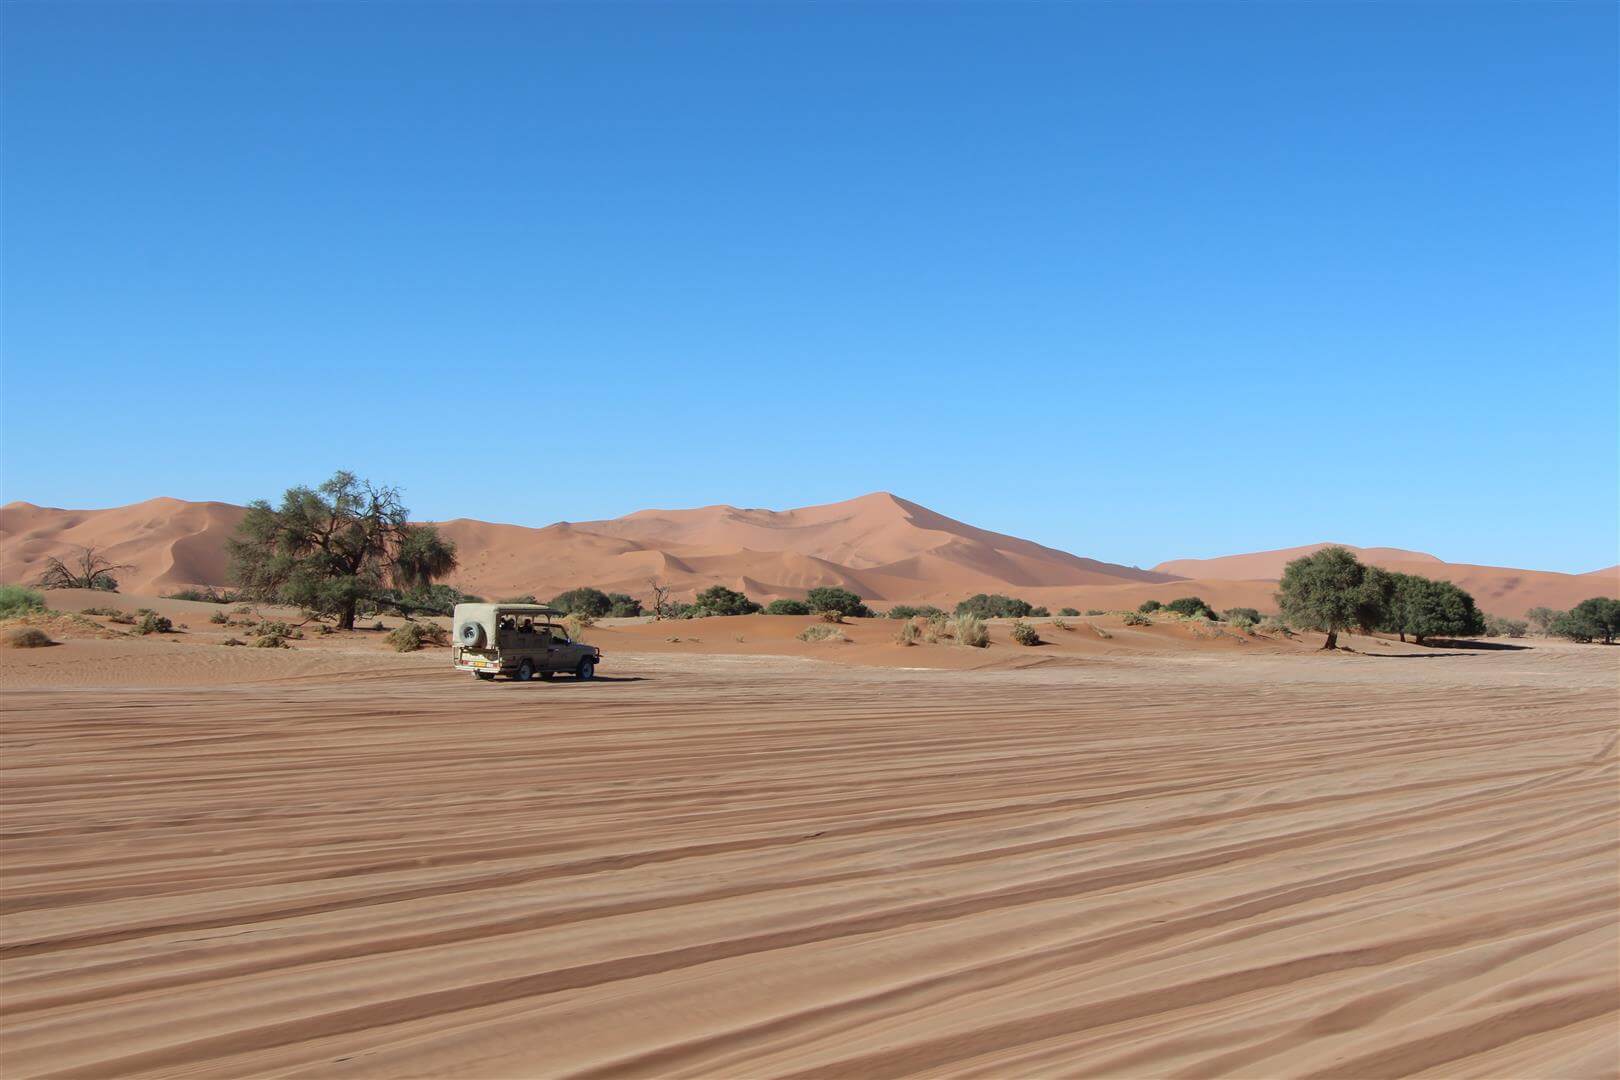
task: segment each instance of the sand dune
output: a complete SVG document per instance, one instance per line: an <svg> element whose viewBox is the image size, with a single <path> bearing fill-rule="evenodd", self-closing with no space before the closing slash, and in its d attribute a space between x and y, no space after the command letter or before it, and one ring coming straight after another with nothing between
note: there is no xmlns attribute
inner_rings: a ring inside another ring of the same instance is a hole
<svg viewBox="0 0 1620 1080"><path fill-rule="evenodd" d="M529 594L544 597L584 584L647 598L652 577L683 598L715 583L742 590L759 600L801 596L817 586L841 586L879 603L912 602L949 606L976 592L1012 593L1052 608L1123 608L1194 593L1217 605L1273 609L1274 582L1286 561L1323 545L1208 560L1177 560L1148 571L1089 559L962 523L884 492L844 502L781 512L720 506L688 510L647 510L616 519L533 528L460 519L437 523L460 550L461 566L451 580L468 592L495 597ZM47 555L66 556L87 543L133 568L118 575L127 592L158 593L190 585L226 585L225 543L243 511L227 504L158 499L112 510L57 510L17 502L0 509L0 581L35 578ZM1579 575L1446 563L1431 555L1388 548L1358 549L1373 564L1451 579L1473 592L1488 612L1511 616L1537 605L1565 608L1593 594L1620 595L1620 568Z"/></svg>
<svg viewBox="0 0 1620 1080"><path fill-rule="evenodd" d="M1390 648L1382 657L1162 638L1031 667L916 672L904 658L859 668L746 651L775 624L763 618L684 624L707 652L684 656L661 627L604 628L608 661L597 683L481 683L446 671L443 651L398 657L346 639L287 652L152 641L89 641L0 655L7 709L0 731L4 872L0 877L1 1050L7 1075L766 1077L947 1075L1613 1077L1620 1068L1615 650L1539 642L1524 650Z"/></svg>

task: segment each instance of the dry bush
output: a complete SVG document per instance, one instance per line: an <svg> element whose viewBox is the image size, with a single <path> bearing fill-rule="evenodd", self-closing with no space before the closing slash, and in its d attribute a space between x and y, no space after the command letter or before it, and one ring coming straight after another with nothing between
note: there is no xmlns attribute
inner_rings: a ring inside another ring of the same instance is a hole
<svg viewBox="0 0 1620 1080"><path fill-rule="evenodd" d="M25 627L12 630L7 633L5 640L7 645L12 648L33 648L50 646L58 644L43 631L34 627Z"/></svg>
<svg viewBox="0 0 1620 1080"><path fill-rule="evenodd" d="M1124 624L1128 626L1147 626L1152 625L1152 620L1144 614L1137 612L1126 612L1123 617Z"/></svg>
<svg viewBox="0 0 1620 1080"><path fill-rule="evenodd" d="M807 642L837 641L842 642L847 640L842 630L834 626L822 624L812 624L801 631L798 636L799 640Z"/></svg>
<svg viewBox="0 0 1620 1080"><path fill-rule="evenodd" d="M1071 631L1075 628L1064 617L1054 617L1050 624L1056 629L1064 631Z"/></svg>
<svg viewBox="0 0 1620 1080"><path fill-rule="evenodd" d="M570 639L575 642L584 640L584 631L594 624L594 620L589 614L582 612L572 612L562 621Z"/></svg>
<svg viewBox="0 0 1620 1080"><path fill-rule="evenodd" d="M1280 634L1286 637L1293 637L1293 632L1283 620L1273 617L1267 617L1259 624L1258 629L1263 632Z"/></svg>
<svg viewBox="0 0 1620 1080"><path fill-rule="evenodd" d="M1107 631L1099 627L1089 621L1086 625L1095 635L1104 640L1111 639L1113 635Z"/></svg>
<svg viewBox="0 0 1620 1080"><path fill-rule="evenodd" d="M263 648L287 648L284 637L276 634L267 634L257 637L254 643L254 647Z"/></svg>
<svg viewBox="0 0 1620 1080"><path fill-rule="evenodd" d="M134 624L134 633L145 635L156 633L168 633L174 630L171 620L150 610L144 610L138 621L132 620Z"/></svg>
<svg viewBox="0 0 1620 1080"><path fill-rule="evenodd" d="M1041 644L1041 639L1035 627L1022 620L1016 620L1010 628L1010 635L1015 642L1024 646L1033 646Z"/></svg>
<svg viewBox="0 0 1620 1080"><path fill-rule="evenodd" d="M229 616L223 612L214 612L209 617L209 621L214 624L221 625L229 625L230 621Z"/></svg>
<svg viewBox="0 0 1620 1080"><path fill-rule="evenodd" d="M385 640L398 652L407 652L419 650L425 645L442 646L448 645L449 639L447 631L436 623L418 622L406 622L388 634Z"/></svg>
<svg viewBox="0 0 1620 1080"><path fill-rule="evenodd" d="M835 609L829 609L817 612L817 616L825 623L840 624L844 622L844 613Z"/></svg>
<svg viewBox="0 0 1620 1080"><path fill-rule="evenodd" d="M903 646L914 646L919 642L920 632L918 626L909 619L902 622L894 634L895 642Z"/></svg>
<svg viewBox="0 0 1620 1080"><path fill-rule="evenodd" d="M989 643L989 635L988 628L983 619L973 613L964 613L954 619L954 637L959 644L970 647L981 648L987 647Z"/></svg>
<svg viewBox="0 0 1620 1080"><path fill-rule="evenodd" d="M232 647L245 646L244 642L234 637L229 637L221 643L223 646Z"/></svg>

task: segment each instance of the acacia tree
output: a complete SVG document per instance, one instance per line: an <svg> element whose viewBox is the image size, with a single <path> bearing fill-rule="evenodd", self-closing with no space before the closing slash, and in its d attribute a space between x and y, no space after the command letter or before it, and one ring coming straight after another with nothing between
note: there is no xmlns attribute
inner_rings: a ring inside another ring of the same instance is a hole
<svg viewBox="0 0 1620 1080"><path fill-rule="evenodd" d="M1472 596L1452 582L1402 574L1403 580L1397 584L1397 605L1401 614L1402 628L1413 635L1417 644L1422 645L1428 638L1442 635L1463 637L1481 635L1486 631L1485 621Z"/></svg>
<svg viewBox="0 0 1620 1080"><path fill-rule="evenodd" d="M1286 621L1296 626L1326 632L1325 649L1336 649L1338 633L1356 625L1367 596L1364 589L1366 569L1347 548L1327 547L1305 557L1291 561L1285 567L1276 599Z"/></svg>
<svg viewBox="0 0 1620 1080"><path fill-rule="evenodd" d="M39 587L49 589L88 589L115 593L119 587L114 572L133 568L128 564L114 564L99 554L94 546L81 547L79 556L70 563L54 556L47 558L45 570L37 582Z"/></svg>
<svg viewBox="0 0 1620 1080"><path fill-rule="evenodd" d="M1569 616L1586 632L1589 640L1601 637L1604 644L1612 644L1620 631L1620 600L1601 597L1593 597L1579 603L1569 612Z"/></svg>
<svg viewBox="0 0 1620 1080"><path fill-rule="evenodd" d="M342 470L316 489L300 486L286 491L278 508L261 499L250 504L234 538L228 541L232 578L251 598L297 605L316 615L335 617L340 628L352 630L360 602L388 602L388 588L423 589L456 567L455 545L443 539L434 527L411 524L397 488L376 486Z"/></svg>

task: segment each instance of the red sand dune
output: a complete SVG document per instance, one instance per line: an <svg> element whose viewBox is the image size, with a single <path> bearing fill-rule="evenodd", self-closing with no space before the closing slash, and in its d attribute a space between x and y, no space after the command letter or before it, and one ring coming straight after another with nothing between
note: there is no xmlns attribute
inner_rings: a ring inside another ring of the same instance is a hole
<svg viewBox="0 0 1620 1080"><path fill-rule="evenodd" d="M715 506L684 510L646 510L615 519L533 528L462 519L438 523L460 550L461 566L451 580L466 591L495 597L529 593L543 597L583 584L646 598L653 577L683 597L718 582L762 600L801 596L815 586L844 586L873 601L949 604L977 592L1007 592L1050 607L1118 609L1194 593L1218 607L1241 605L1272 609L1275 580L1285 562L1324 545L1210 559L1169 561L1149 571L1092 560L950 519L885 492L843 502L785 511ZM131 566L117 575L126 593L160 593L191 585L227 585L224 543L243 513L239 506L160 499L108 510L61 510L17 502L0 508L0 581L26 581L37 577L47 556L67 557L83 545L95 545L112 561ZM1620 595L1620 567L1579 575L1446 563L1431 555L1391 548L1356 549L1367 562L1454 581L1474 594L1487 612L1514 616L1533 606L1567 607L1592 594Z"/></svg>

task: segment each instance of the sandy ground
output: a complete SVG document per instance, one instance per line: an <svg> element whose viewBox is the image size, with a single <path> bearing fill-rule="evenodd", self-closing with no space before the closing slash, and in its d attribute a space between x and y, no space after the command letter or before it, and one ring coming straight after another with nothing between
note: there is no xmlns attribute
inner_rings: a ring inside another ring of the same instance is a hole
<svg viewBox="0 0 1620 1080"><path fill-rule="evenodd" d="M448 671L443 650L396 657L362 634L277 650L219 647L202 616L168 639L83 638L50 649L0 651L3 723L0 1070L7 1075L650 1076L1613 1076L1620 1071L1616 745L1620 650L1533 641L1530 648L1424 649L1352 638L1358 654L1320 655L1301 642L1236 643L1159 625L1141 639L1052 632L1066 643L1032 649L900 648L858 623L853 644L810 647L770 621L713 620L674 632L662 627L598 627L608 660L596 682L482 683Z"/></svg>

